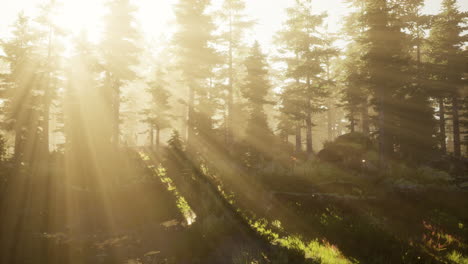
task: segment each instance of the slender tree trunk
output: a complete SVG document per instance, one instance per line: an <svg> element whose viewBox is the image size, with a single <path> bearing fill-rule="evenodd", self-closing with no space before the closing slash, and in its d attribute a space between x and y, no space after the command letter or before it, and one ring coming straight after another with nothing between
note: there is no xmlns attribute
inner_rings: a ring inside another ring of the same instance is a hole
<svg viewBox="0 0 468 264"><path fill-rule="evenodd" d="M446 154L447 152L446 137L446 130L445 111L444 99L443 97L439 97L438 99L439 103L439 117L440 115L439 122L440 138L441 150L443 154Z"/></svg>
<svg viewBox="0 0 468 264"><path fill-rule="evenodd" d="M309 98L307 98L307 105L306 124L306 150L309 157L313 155L312 130L312 117L311 110L312 112L311 106L311 102ZM309 93L311 89L311 83L310 76L307 76L307 87Z"/></svg>
<svg viewBox="0 0 468 264"><path fill-rule="evenodd" d="M112 107L113 115L113 123L112 136L115 149L116 148L118 148L120 143L120 128L119 130L120 124L120 89L118 81L116 81L113 85L113 109Z"/></svg>
<svg viewBox="0 0 468 264"><path fill-rule="evenodd" d="M306 147L308 156L314 155L313 154L312 135L312 123L310 111L308 114L307 112L306 125Z"/></svg>
<svg viewBox="0 0 468 264"><path fill-rule="evenodd" d="M194 110L195 93L194 89L191 85L189 88L189 100L188 104L187 123L187 137L186 141L189 146L193 143L192 142L194 135L194 123L193 117L194 119L194 114L195 108Z"/></svg>
<svg viewBox="0 0 468 264"><path fill-rule="evenodd" d="M159 153L160 147L160 129L158 126L156 129L156 149Z"/></svg>
<svg viewBox="0 0 468 264"><path fill-rule="evenodd" d="M229 68L228 101L228 109L227 132L227 143L228 145L232 144L233 140L233 125L234 113L233 109L234 101L233 76L233 43L232 30L233 32L232 25L232 15L230 15L229 20Z"/></svg>
<svg viewBox="0 0 468 264"><path fill-rule="evenodd" d="M151 150L154 150L154 132L153 125L151 124L149 129L150 135L150 146Z"/></svg>
<svg viewBox="0 0 468 264"><path fill-rule="evenodd" d="M41 159L45 162L47 162L49 154L49 130L50 112L50 108L52 100L52 92L51 81L52 77L51 74L52 68L51 66L52 52L53 30L51 25L49 23L48 33L47 64L46 79L44 87L44 98L43 102L44 104L43 115L41 124L42 130L42 137L41 141L42 141L40 153ZM54 0L50 0L50 4L54 5Z"/></svg>
<svg viewBox="0 0 468 264"><path fill-rule="evenodd" d="M386 139L385 118L385 112L381 110L378 116L379 121L379 168L380 168L382 172L386 169L386 164L387 144Z"/></svg>
<svg viewBox="0 0 468 264"><path fill-rule="evenodd" d="M459 102L457 96L455 95L452 99L452 105L453 125L453 133L454 149L454 153L455 157L461 157L461 151L460 130L459 109Z"/></svg>
<svg viewBox="0 0 468 264"><path fill-rule="evenodd" d="M349 116L350 118L350 126L349 124L350 132L353 133L355 132L356 123L355 116L354 112L355 113L354 109L351 109L350 112Z"/></svg>
<svg viewBox="0 0 468 264"><path fill-rule="evenodd" d="M297 121L296 126L296 133L295 137L296 141L296 153L301 153L302 151L302 136L301 132L302 128L301 123L300 121Z"/></svg>
<svg viewBox="0 0 468 264"><path fill-rule="evenodd" d="M389 146L388 137L387 139L386 119L387 107L386 107L384 87L379 87L377 90L377 97L379 109L378 117L379 137L379 166L381 173L385 173L387 167L386 164L386 158L389 151L388 146Z"/></svg>
<svg viewBox="0 0 468 264"><path fill-rule="evenodd" d="M334 131L333 127L334 123L334 116L331 108L331 104L329 102L328 106L327 115L327 123L328 141L332 141L334 138Z"/></svg>
<svg viewBox="0 0 468 264"><path fill-rule="evenodd" d="M367 102L362 106L361 111L361 116L362 120L361 124L362 128L362 133L367 136L370 134L369 121L369 115Z"/></svg>
<svg viewBox="0 0 468 264"><path fill-rule="evenodd" d="M24 133L21 125L16 125L15 128L15 137L14 154L14 158L15 170L19 170L21 166L21 163L24 162L24 155L25 155L24 151L25 151L24 147L25 141L24 137Z"/></svg>
<svg viewBox="0 0 468 264"><path fill-rule="evenodd" d="M49 132L50 112L51 98L50 92L46 92L45 95L46 96L43 116L42 127L43 130L42 147L43 148L42 153L45 156L41 157L46 160L49 154ZM50 84L50 80L48 86L46 89L49 90L51 89Z"/></svg>
<svg viewBox="0 0 468 264"><path fill-rule="evenodd" d="M333 130L334 121L334 117L332 108L332 104L329 99L328 101L327 110L327 120L328 128L327 126L328 132L328 140L331 141L334 139ZM326 72L327 80L330 84L331 83L330 70L330 60L329 56L327 56L326 61Z"/></svg>

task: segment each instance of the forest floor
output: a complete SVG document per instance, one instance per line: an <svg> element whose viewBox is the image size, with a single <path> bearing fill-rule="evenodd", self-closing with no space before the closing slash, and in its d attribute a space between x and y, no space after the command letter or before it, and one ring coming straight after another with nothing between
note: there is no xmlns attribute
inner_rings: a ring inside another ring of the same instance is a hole
<svg viewBox="0 0 468 264"><path fill-rule="evenodd" d="M190 167L175 163L163 165L157 157L149 153L141 152L134 172L137 180L114 189L105 195L87 190L68 189L75 197L74 213L66 213L66 201L54 211L56 222L74 224L58 224L44 232L33 223L44 214L36 209L23 215L23 227L12 231L16 238L8 243L2 242L1 263L61 263L118 263L141 264L176 263L456 263L467 264L468 257L468 191L452 187L431 186L416 189L399 188L370 177L354 174L337 177L312 177L294 173L266 173L255 175L234 166L220 175L208 170L192 173ZM57 188L55 197L67 197L63 190Z"/></svg>

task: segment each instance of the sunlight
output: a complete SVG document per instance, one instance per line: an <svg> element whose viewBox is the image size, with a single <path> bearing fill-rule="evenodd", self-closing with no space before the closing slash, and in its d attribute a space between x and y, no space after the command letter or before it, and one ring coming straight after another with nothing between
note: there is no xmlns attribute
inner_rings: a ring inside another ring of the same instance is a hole
<svg viewBox="0 0 468 264"><path fill-rule="evenodd" d="M86 32L90 41L95 43L98 42L101 36L101 20L106 11L102 1L88 0L82 0L78 1L70 0L63 0L62 3L61 11L57 17L56 20L59 26L64 28L68 32L76 36L82 32Z"/></svg>
<svg viewBox="0 0 468 264"><path fill-rule="evenodd" d="M468 181L468 87L462 87L468 80L466 35L468 2L452 0L400 1L364 0L5 0L0 6L0 263L51 264L98 263L176 264L181 263L295 263L466 263L468 254Z"/></svg>

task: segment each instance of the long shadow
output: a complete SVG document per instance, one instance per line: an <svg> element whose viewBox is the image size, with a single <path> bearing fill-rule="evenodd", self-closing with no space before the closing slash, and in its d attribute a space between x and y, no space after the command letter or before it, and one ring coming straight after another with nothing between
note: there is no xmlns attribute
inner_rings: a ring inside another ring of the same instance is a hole
<svg viewBox="0 0 468 264"><path fill-rule="evenodd" d="M204 263L231 263L233 259L247 252L253 253L259 263L267 263L271 260L281 263L313 263L313 261L305 258L302 252L272 244L252 228L248 222L228 200L222 196L218 187L217 183L207 177L200 169L200 164L193 162L186 156L180 153L175 157L169 158L165 163L169 176L186 199L197 215L197 220L190 228L202 238L207 247L196 249L203 255ZM148 156L156 157L155 153ZM197 244L201 241L193 241ZM226 256L232 256L227 259ZM250 261L254 261L253 257Z"/></svg>
<svg viewBox="0 0 468 264"><path fill-rule="evenodd" d="M341 200L295 197L280 197L281 202L288 205L298 216L308 222L310 226L298 226L294 220L279 214L275 216L283 221L293 231L311 239L315 238L324 239L328 243L337 247L349 259L364 263L447 263L443 260L439 259L422 247L420 239L423 234L421 227L426 213L417 209L417 202L399 197L387 197L383 200L377 200L367 203L363 202L355 203ZM379 219L388 219L380 223Z"/></svg>

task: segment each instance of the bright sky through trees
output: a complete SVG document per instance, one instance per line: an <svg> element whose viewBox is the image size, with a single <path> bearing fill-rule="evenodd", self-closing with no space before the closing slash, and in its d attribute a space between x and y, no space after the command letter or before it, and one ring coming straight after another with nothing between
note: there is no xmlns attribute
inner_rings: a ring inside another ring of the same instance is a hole
<svg viewBox="0 0 468 264"><path fill-rule="evenodd" d="M95 40L99 38L100 32L101 19L105 11L104 6L105 0L60 0L63 4L63 12L58 19L61 25L76 33L84 29L87 31L90 38ZM255 38L264 46L270 47L272 42L272 36L280 29L281 25L285 18L285 9L293 4L295 0L253 0L247 2L247 9L248 15L257 20L257 24L250 36L252 40ZM140 27L144 33L146 39L151 41L161 37L170 38L174 23L174 16L172 7L176 1L174 0L139 0L134 2L139 9L137 18ZM9 27L13 22L16 17L17 12L23 10L28 14L34 14L38 3L48 2L48 0L15 0L4 4L0 10L0 17L2 17L2 22L0 25L0 36L5 35ZM343 15L348 14L348 10L346 1L340 0L316 0L314 2L317 13L326 12L330 15L327 20L329 29L331 32L339 30L341 26ZM432 14L437 12L440 6L441 0L426 0L426 4L425 11ZM464 11L468 11L468 1L460 1L460 10ZM216 0L212 3L217 6L222 1Z"/></svg>

